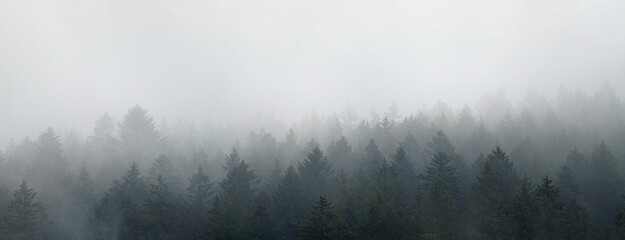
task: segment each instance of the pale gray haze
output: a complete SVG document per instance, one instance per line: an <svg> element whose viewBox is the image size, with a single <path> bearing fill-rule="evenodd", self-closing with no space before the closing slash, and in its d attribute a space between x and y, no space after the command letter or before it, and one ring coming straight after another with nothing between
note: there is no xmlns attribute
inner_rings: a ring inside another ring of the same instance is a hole
<svg viewBox="0 0 625 240"><path fill-rule="evenodd" d="M372 110L381 114L395 101L404 116L429 107L441 100L458 110L466 103L474 107L481 95L504 89L513 106L532 88L551 99L563 87L572 91L596 92L604 82L609 82L621 97L625 91L625 0L536 0L524 1L476 0L411 1L335 0L304 1L298 0L228 1L220 0L134 1L110 0L74 1L66 0L0 0L0 149L13 137L18 141L27 136L34 139L49 126L64 129L76 128L83 136L90 134L95 120L105 112L119 120L134 103L145 107L158 123L164 118L173 121L181 117L203 124L207 121L217 124L245 121L259 112L271 113L286 125L296 122L313 110L325 116L341 111L349 103L360 116L368 116Z"/></svg>

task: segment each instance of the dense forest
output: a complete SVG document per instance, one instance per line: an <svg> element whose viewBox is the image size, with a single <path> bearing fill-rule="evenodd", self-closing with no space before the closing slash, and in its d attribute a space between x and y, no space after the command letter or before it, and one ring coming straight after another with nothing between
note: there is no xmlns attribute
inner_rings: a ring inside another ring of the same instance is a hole
<svg viewBox="0 0 625 240"><path fill-rule="evenodd" d="M157 120L141 105L132 106L118 121L107 113L95 121L93 131L83 136L76 130L47 127L36 139L11 140L0 154L0 239L473 239L625 239L625 102L606 84L595 93L572 92L563 88L554 98L547 98L530 89L519 103L511 103L502 91L485 95L475 104L455 109L441 101L432 107L402 111L393 103L385 113L360 116L349 105L327 117L312 112L297 123L288 125L267 114L257 114L249 120L218 127L210 122L198 126L192 121L181 119L171 122Z"/></svg>

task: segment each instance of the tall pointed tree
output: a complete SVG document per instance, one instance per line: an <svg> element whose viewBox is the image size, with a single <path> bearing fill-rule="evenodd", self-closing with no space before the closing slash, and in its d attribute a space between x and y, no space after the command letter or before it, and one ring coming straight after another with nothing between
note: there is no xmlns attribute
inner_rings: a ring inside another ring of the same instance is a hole
<svg viewBox="0 0 625 240"><path fill-rule="evenodd" d="M323 195L328 193L331 174L332 174L332 167L330 163L324 155L324 153L320 150L318 145L315 145L311 151L307 153L306 157L298 166L298 172L301 178L302 183L305 187L304 192L304 196L308 204L312 204L318 196Z"/></svg>
<svg viewBox="0 0 625 240"><path fill-rule="evenodd" d="M366 147L365 148L364 153L362 159L362 166L365 171L372 172L381 164L384 158L381 153L374 139L370 139Z"/></svg>
<svg viewBox="0 0 625 240"><path fill-rule="evenodd" d="M233 147L230 154L227 156L226 157L225 162L226 160L225 166L224 164L223 169L227 172L231 171L234 167L238 166L242 160L242 159L239 155L237 149Z"/></svg>
<svg viewBox="0 0 625 240"><path fill-rule="evenodd" d="M206 225L205 219L208 213L214 192L211 190L213 183L210 182L208 177L199 166L197 172L192 174L192 176L189 180L189 185L187 189L187 195L185 200L187 215L191 222L190 224L194 226L194 231L198 231Z"/></svg>
<svg viewBox="0 0 625 240"><path fill-rule="evenodd" d="M395 153L392 157L393 163L394 168L397 173L398 179L406 188L410 193L416 192L416 188L418 181L418 176L417 176L414 164L410 159L410 157L406 152L403 147L398 147Z"/></svg>
<svg viewBox="0 0 625 240"><path fill-rule="evenodd" d="M132 106L119 124L119 135L123 152L123 155L127 161L135 162L142 166L156 157L158 153L162 152L164 142L161 137L160 133L157 129L152 116L148 115L147 111L139 105Z"/></svg>
<svg viewBox="0 0 625 240"><path fill-rule="evenodd" d="M516 170L506 154L498 145L492 152L487 155L486 160L481 168L479 175L476 176L476 180L472 185L472 200L474 212L473 213L476 218L474 225L474 231L478 238L485 239L497 239L499 235L507 231L506 220L507 222L505 207L512 203L521 182L518 177Z"/></svg>
<svg viewBox="0 0 625 240"><path fill-rule="evenodd" d="M7 212L6 225L8 226L6 234L7 239L25 240L36 239L44 239L48 233L46 227L48 223L45 209L40 202L35 201L36 192L31 188L28 187L26 181L22 181L18 189L13 192L13 196L10 201L7 207Z"/></svg>

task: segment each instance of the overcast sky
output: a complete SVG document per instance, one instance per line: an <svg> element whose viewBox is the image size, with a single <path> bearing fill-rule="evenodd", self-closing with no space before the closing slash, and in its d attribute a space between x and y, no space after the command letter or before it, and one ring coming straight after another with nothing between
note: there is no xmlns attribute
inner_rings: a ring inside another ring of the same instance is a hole
<svg viewBox="0 0 625 240"><path fill-rule="evenodd" d="M601 83L609 81L622 96L625 90L625 0L474 0L401 1L395 0L265 0L258 1L220 0L88 0L0 0L0 147L12 137L19 141L25 136L35 137L48 126L75 127L89 135L93 122L105 111L119 119L128 108L136 103L143 105L157 119L184 116L198 122L208 117L219 122L245 118L259 111L273 111L276 116L291 121L314 109L322 114L340 110L349 102L359 112L385 109L394 101L406 112L442 100L456 106L475 103L481 94L504 88L511 99L520 98L530 86L547 95L553 95L561 85L572 90L596 91Z"/></svg>

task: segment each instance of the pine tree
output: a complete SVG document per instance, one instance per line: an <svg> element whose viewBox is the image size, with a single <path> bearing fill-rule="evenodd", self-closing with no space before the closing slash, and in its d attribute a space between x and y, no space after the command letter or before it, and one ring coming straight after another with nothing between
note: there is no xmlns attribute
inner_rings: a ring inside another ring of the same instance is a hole
<svg viewBox="0 0 625 240"><path fill-rule="evenodd" d="M535 224L536 226L536 215L537 213L535 196L532 192L532 184L530 179L526 176L522 180L520 192L515 197L509 214L513 223L512 235L514 239L527 240L535 239L536 233Z"/></svg>
<svg viewBox="0 0 625 240"><path fill-rule="evenodd" d="M267 180L265 188L267 192L272 193L272 194L276 192L280 184L282 177L284 173L284 169L280 160L276 159L275 159L272 167L269 171L267 175Z"/></svg>
<svg viewBox="0 0 625 240"><path fill-rule="evenodd" d="M160 176L167 182L172 193L176 193L180 185L178 176L174 172L174 167L170 159L164 154L160 154L154 161L148 172L148 179L151 184L156 184L158 176Z"/></svg>
<svg viewBox="0 0 625 240"><path fill-rule="evenodd" d="M563 165L560 170L558 174L558 185L561 190L561 200L565 202L577 197L580 196L580 189L574 176L572 168L566 165Z"/></svg>
<svg viewBox="0 0 625 240"><path fill-rule="evenodd" d="M389 239L387 240L396 239L401 239L402 233L400 218L390 205L380 194L372 196L367 206L365 215L360 226L360 231L362 234L357 236L362 239L374 239L378 240Z"/></svg>
<svg viewBox="0 0 625 240"><path fill-rule="evenodd" d="M230 154L227 156L226 157L226 163L223 167L223 168L226 172L230 172L233 168L239 165L241 161L243 161L241 157L239 155L237 150L233 147Z"/></svg>
<svg viewBox="0 0 625 240"><path fill-rule="evenodd" d="M146 234L145 217L142 207L148 196L148 192L147 185L137 166L134 162L120 180L114 180L102 199L96 206L95 211L95 218L92 227L97 239L108 239L114 236L125 239L131 239ZM110 228L111 224L119 224L120 228L115 232Z"/></svg>
<svg viewBox="0 0 625 240"><path fill-rule="evenodd" d="M231 205L237 207L236 212L239 212L239 216L247 215L252 207L252 200L255 195L257 190L256 186L260 180L242 159L239 164L235 166L229 171L224 179L219 183L222 190L221 198L228 206Z"/></svg>
<svg viewBox="0 0 625 240"><path fill-rule="evenodd" d="M318 145L315 145L313 149L307 154L305 159L298 164L298 172L301 178L302 186L307 186L304 190L304 197L308 204L314 202L316 197L327 194L329 189L330 177L332 173L332 168L330 163L324 155L324 153L320 150Z"/></svg>
<svg viewBox="0 0 625 240"><path fill-rule="evenodd" d="M58 181L67 175L67 169L69 168L69 164L63 155L62 145L53 128L49 127L46 132L42 133L39 138L40 143L37 151L36 152L36 156L31 169L32 173L31 174L37 178L37 180L41 181L47 184L51 181Z"/></svg>
<svg viewBox="0 0 625 240"><path fill-rule="evenodd" d="M384 158L381 153L374 139L370 139L365 149L362 162L362 166L365 171L372 172L381 164Z"/></svg>
<svg viewBox="0 0 625 240"><path fill-rule="evenodd" d="M75 199L83 206L89 206L94 200L93 186L93 182L90 177L89 173L86 170L84 164L81 168L80 173L77 178L76 187L74 193Z"/></svg>
<svg viewBox="0 0 625 240"><path fill-rule="evenodd" d="M332 164L336 169L340 169L346 171L354 168L354 158L352 150L352 146L348 142L346 138L342 136L339 140L335 142L333 141L328 148L327 152L328 154L328 159L332 160Z"/></svg>
<svg viewBox="0 0 625 240"><path fill-rule="evenodd" d="M208 156L206 152L205 152L203 148L202 148L198 151L194 152L191 158L191 165L193 168L198 167L202 167L205 169L209 168L208 167Z"/></svg>
<svg viewBox="0 0 625 240"><path fill-rule="evenodd" d="M396 208L402 207L406 205L406 202L402 202L400 201L405 200L401 194L405 194L404 186L398 179L397 174L395 171L395 167L391 165L385 160L383 160L382 163L376 170L372 176L372 182L374 191L373 195L380 195L391 207Z"/></svg>
<svg viewBox="0 0 625 240"><path fill-rule="evenodd" d="M413 193L416 189L418 178L414 165L414 164L410 159L403 147L399 147L396 151L392 158L393 162L394 169L396 170L399 181L408 189L409 193Z"/></svg>
<svg viewBox="0 0 625 240"><path fill-rule="evenodd" d="M155 182L149 185L149 197L145 203L145 207L152 236L159 238L163 238L171 235L173 231L173 227L172 221L175 216L173 201L173 196L164 178L160 175L158 175Z"/></svg>
<svg viewBox="0 0 625 240"><path fill-rule="evenodd" d="M248 233L248 239L257 240L274 239L278 238L274 222L270 219L269 214L263 203L259 203L256 207L251 216L249 220Z"/></svg>
<svg viewBox="0 0 625 240"><path fill-rule="evenodd" d="M468 196L469 192L470 185L469 170L468 166L461 155L460 155L455 152L455 148L446 135L441 129L436 134L432 139L432 141L427 144L427 151L430 157L434 157L437 153L442 152L446 154L450 161L450 164L454 167L456 172L456 176L458 180L459 188L459 193L466 196L464 197Z"/></svg>
<svg viewBox="0 0 625 240"><path fill-rule="evenodd" d="M538 239L562 239L562 233L559 224L560 216L561 218L563 204L559 200L560 191L557 186L554 185L552 180L545 176L541 184L537 187L535 191L538 214L537 217L537 224L536 231Z"/></svg>
<svg viewBox="0 0 625 240"><path fill-rule="evenodd" d="M412 163L414 171L420 171L426 167L425 159L420 158L422 155L421 148L413 134L409 131L403 141L399 143L400 147L403 148L406 153L409 162Z"/></svg>
<svg viewBox="0 0 625 240"><path fill-rule="evenodd" d="M504 234L508 229L505 225L507 220L506 213L506 206L512 203L520 184L516 171L513 164L503 150L498 145L492 152L488 154L486 160L481 168L480 172L472 186L472 198L474 213L473 213L476 218L474 222L475 233L477 238L486 239L497 239L500 234Z"/></svg>
<svg viewBox="0 0 625 240"><path fill-rule="evenodd" d="M578 240L587 239L591 239L599 234L595 226L585 208L577 199L578 198L573 197L565 203L560 221L561 226L561 230L563 234L561 239L573 239Z"/></svg>
<svg viewBox="0 0 625 240"><path fill-rule="evenodd" d="M320 240L334 240L353 239L353 233L349 230L349 226L343 221L339 220L333 212L333 207L323 194L315 204L314 204L308 224L299 227L297 236L301 239Z"/></svg>
<svg viewBox="0 0 625 240"><path fill-rule="evenodd" d="M623 187L622 178L618 171L618 162L605 142L601 142L592 152L591 156L591 160L588 166L584 171L586 177L582 186L582 191L587 197L587 204L589 204L590 213L597 222L602 225L608 225L612 219L611 215L619 209L620 203L618 198L622 192Z"/></svg>
<svg viewBox="0 0 625 240"><path fill-rule="evenodd" d="M36 193L33 189L28 187L26 181L22 181L17 190L13 191L13 195L7 207L6 226L7 224L7 239L25 240L36 239L45 239L49 233L46 230L48 224L47 216L44 208L41 203L34 200Z"/></svg>
<svg viewBox="0 0 625 240"><path fill-rule="evenodd" d="M455 174L455 168L451 166L451 162L446 153L440 152L435 154L430 164L425 171L426 174L423 176L425 189L427 193L427 199L429 208L424 210L425 214L430 217L423 222L426 230L425 234L432 234L440 237L444 239L451 239L458 238L460 225L458 217L460 213L458 207L459 194L458 193L458 182Z"/></svg>
<svg viewBox="0 0 625 240"><path fill-rule="evenodd" d="M129 109L119 125L119 134L123 153L126 159L142 166L150 160L155 158L156 154L160 152L164 144L159 132L152 117L148 115L147 111L138 105L135 105Z"/></svg>
<svg viewBox="0 0 625 240"><path fill-rule="evenodd" d="M302 195L299 178L293 166L289 166L285 172L277 191L273 199L273 207L272 214L277 221L276 223L282 232L283 237L287 238L295 235L296 227L295 223L300 221L304 214L303 210L305 209Z"/></svg>
<svg viewBox="0 0 625 240"><path fill-rule="evenodd" d="M205 218L207 215L210 208L210 203L214 194L211 188L212 188L213 183L211 183L208 176L203 171L201 167L198 167L197 173L193 173L191 178L189 180L189 185L187 189L186 203L187 215L193 226L195 231L198 231L206 225Z"/></svg>

